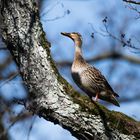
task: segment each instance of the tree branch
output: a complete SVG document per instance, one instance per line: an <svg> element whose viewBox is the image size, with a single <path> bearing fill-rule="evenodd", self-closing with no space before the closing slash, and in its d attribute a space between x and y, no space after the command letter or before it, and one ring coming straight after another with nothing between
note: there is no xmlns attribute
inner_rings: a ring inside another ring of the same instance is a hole
<svg viewBox="0 0 140 140"><path fill-rule="evenodd" d="M9 56L5 59L4 59L2 64L0 64L0 71L3 71L13 60L11 56Z"/></svg>
<svg viewBox="0 0 140 140"><path fill-rule="evenodd" d="M135 64L140 64L140 59L136 57L134 57L124 54L117 52L107 52L102 54L101 54L93 58L92 58L85 60L89 63L93 62L100 61L107 59L117 59L115 60L120 59L121 59L129 62ZM72 65L72 61L58 61L60 62L56 62L57 66L63 67L67 66L71 66Z"/></svg>
<svg viewBox="0 0 140 140"><path fill-rule="evenodd" d="M62 78L58 72L50 54L49 45L45 38L45 35L43 31L42 26L39 20L39 16L37 7L33 1L29 0L2 0L4 22L6 26L6 29L3 37L9 49L13 55L21 71L22 76L30 94L30 98L27 104L26 103L26 108L44 118L55 123L60 124L63 128L67 129L76 137L80 140L87 140L96 139L100 140L111 139L126 139L131 140L140 138L140 123L132 119L121 113L110 111L104 107L98 104L92 102L86 97L82 96L78 93Z"/></svg>
<svg viewBox="0 0 140 140"><path fill-rule="evenodd" d="M122 0L125 2L135 4L140 5L140 2L135 1L131 0Z"/></svg>

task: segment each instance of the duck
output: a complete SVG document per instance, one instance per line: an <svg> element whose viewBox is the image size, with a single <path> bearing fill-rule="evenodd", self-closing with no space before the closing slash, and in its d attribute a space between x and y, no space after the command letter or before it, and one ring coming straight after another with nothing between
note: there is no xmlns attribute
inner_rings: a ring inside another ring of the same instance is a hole
<svg viewBox="0 0 140 140"><path fill-rule="evenodd" d="M83 58L82 49L82 37L80 33L76 32L66 33L68 32L61 32L62 35L67 37L71 39L74 43L75 51L74 59L72 64L71 71L72 77L74 81L80 89L86 93L86 95L88 95L91 100L97 102L99 98L100 99L106 101L120 107L117 97L119 97L119 95L115 92L114 91L106 79L102 74L96 67L92 66L86 62L87 61Z"/></svg>

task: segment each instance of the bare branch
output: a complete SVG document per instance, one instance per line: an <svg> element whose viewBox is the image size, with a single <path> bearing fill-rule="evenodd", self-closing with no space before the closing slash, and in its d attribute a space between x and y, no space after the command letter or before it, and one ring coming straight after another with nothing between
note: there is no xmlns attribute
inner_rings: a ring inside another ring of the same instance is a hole
<svg viewBox="0 0 140 140"><path fill-rule="evenodd" d="M46 19L42 21L54 21L62 18L69 14L70 12L71 11L67 10L63 12L65 13L61 14L63 15L57 16L56 17L51 19Z"/></svg>
<svg viewBox="0 0 140 140"><path fill-rule="evenodd" d="M68 10L64 10L63 14L50 19L43 19L43 21L54 21L64 17L69 14L70 14L70 10L66 9ZM59 3L62 1L58 1L48 9L45 13L41 14L42 17L46 15L52 10L59 4L60 4L61 8L65 8L64 7L63 3Z"/></svg>
<svg viewBox="0 0 140 140"><path fill-rule="evenodd" d="M121 34L121 37L120 38L111 33L108 28L107 21L105 22L103 21L105 29L105 31L102 31L108 34L106 35L109 36L121 43L123 46L123 47L127 46L134 49L139 50L140 50L140 48L133 45L132 42L131 38L130 37L127 41L125 38L125 34Z"/></svg>
<svg viewBox="0 0 140 140"><path fill-rule="evenodd" d="M140 2L135 1L131 0L123 0L123 1L128 3L140 5Z"/></svg>
<svg viewBox="0 0 140 140"><path fill-rule="evenodd" d="M31 131L32 131L33 126L36 119L36 116L33 116L29 129L27 137L27 140L29 140Z"/></svg>
<svg viewBox="0 0 140 140"><path fill-rule="evenodd" d="M99 55L93 58L85 60L90 63L93 62L99 61L107 59L117 59L115 60L120 59L121 59L129 62L135 64L140 64L140 59L136 57L134 57L124 54L117 52L106 52L104 53ZM59 61L61 62L56 62L57 65L61 67L70 66L72 65L72 61Z"/></svg>
<svg viewBox="0 0 140 140"><path fill-rule="evenodd" d="M32 113L30 113L24 110L25 111L22 110L18 115L10 118L11 123L8 128L3 131L0 135L0 139L5 135L8 133L8 132L14 125L15 124L20 121L22 121L31 117L32 115Z"/></svg>
<svg viewBox="0 0 140 140"><path fill-rule="evenodd" d="M108 23L108 18L106 17L102 20L104 27L105 28L100 31L96 31L93 26L92 23L90 23L88 24L92 27L91 28L93 31L95 33L105 37L110 37L114 39L115 40L116 40L121 43L123 47L127 46L128 47L134 49L138 51L140 51L140 48L135 46L133 43L131 38L126 39L126 35L124 33L120 33L120 36L115 36L115 34L110 32L108 27L110 26L106 23ZM136 41L137 41L137 40L135 37Z"/></svg>
<svg viewBox="0 0 140 140"><path fill-rule="evenodd" d="M7 50L5 51L9 50L5 47L0 47L0 50Z"/></svg>
<svg viewBox="0 0 140 140"><path fill-rule="evenodd" d="M11 72L9 76L8 74L8 78L7 76L6 79L1 77L1 79L4 81L0 84L0 88L5 85L5 84L9 82L15 78L19 75L19 74L18 70L17 72Z"/></svg>
<svg viewBox="0 0 140 140"><path fill-rule="evenodd" d="M129 102L136 101L134 102L139 101L140 101L140 95L137 95L132 98L122 98L118 101L125 103L123 102Z"/></svg>
<svg viewBox="0 0 140 140"><path fill-rule="evenodd" d="M136 11L137 16L136 19L139 19L140 17L140 12L137 7L138 6L135 6L131 4L130 4L125 7L128 7L131 11L132 9L135 13Z"/></svg>
<svg viewBox="0 0 140 140"><path fill-rule="evenodd" d="M6 68L8 65L9 67L9 65L13 60L11 55L9 55L5 60L4 59L2 64L0 64L0 72Z"/></svg>

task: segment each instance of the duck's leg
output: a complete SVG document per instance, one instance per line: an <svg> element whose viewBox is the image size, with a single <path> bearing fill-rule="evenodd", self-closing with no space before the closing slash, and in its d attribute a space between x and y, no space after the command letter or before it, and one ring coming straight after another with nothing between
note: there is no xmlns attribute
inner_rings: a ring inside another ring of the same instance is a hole
<svg viewBox="0 0 140 140"><path fill-rule="evenodd" d="M95 100L97 103L99 96L98 92L95 97Z"/></svg>
<svg viewBox="0 0 140 140"><path fill-rule="evenodd" d="M92 96L91 100L94 102L98 102L99 97L98 94L98 92L95 97Z"/></svg>

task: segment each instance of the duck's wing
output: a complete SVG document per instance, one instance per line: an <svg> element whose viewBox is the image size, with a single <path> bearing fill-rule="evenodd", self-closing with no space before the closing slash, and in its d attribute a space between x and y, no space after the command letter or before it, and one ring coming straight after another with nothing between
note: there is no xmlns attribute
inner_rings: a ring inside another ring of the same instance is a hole
<svg viewBox="0 0 140 140"><path fill-rule="evenodd" d="M99 97L103 100L105 100L112 103L117 106L120 106L117 100L116 99L119 95L115 93L109 84L106 79L101 73L99 70L94 67L87 67L80 75L80 81L81 79L82 86L84 89L84 91L87 91L87 95L88 94L91 96L89 97L94 96L98 93L99 93ZM90 92L89 94L88 91Z"/></svg>
<svg viewBox="0 0 140 140"><path fill-rule="evenodd" d="M96 92L101 91L106 91L108 95L109 94L112 94L117 97L119 97L119 95L113 91L113 90L109 84L106 79L101 73L99 70L94 67L90 67L92 66L88 67L86 67L88 68L84 70L81 74L82 82L83 80L85 85L86 84L88 86L92 87L96 90L98 91Z"/></svg>

